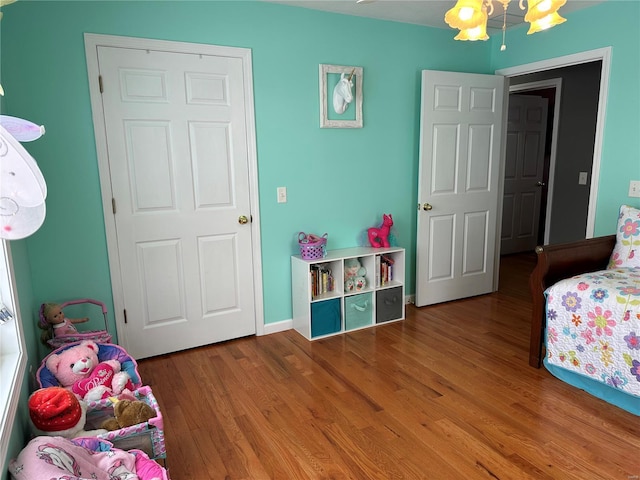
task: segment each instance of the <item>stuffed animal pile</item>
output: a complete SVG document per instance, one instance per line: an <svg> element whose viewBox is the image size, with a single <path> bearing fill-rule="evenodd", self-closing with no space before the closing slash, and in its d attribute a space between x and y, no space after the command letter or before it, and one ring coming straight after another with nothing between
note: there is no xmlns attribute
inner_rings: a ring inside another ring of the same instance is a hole
<svg viewBox="0 0 640 480"><path fill-rule="evenodd" d="M98 358L98 345L92 341L84 341L79 344L64 350L57 354L50 354L46 361L46 366L56 378L61 386L71 391L86 401L95 401L121 394L130 394L134 387L129 374L121 370L121 364L116 360L108 360L100 362Z"/></svg>
<svg viewBox="0 0 640 480"><path fill-rule="evenodd" d="M106 433L106 429L100 429L89 431L84 430L86 419L87 406L85 402L80 400L71 392L61 387L47 387L36 391L29 397L28 404L29 414L35 431L38 435L55 436L70 438L99 435Z"/></svg>

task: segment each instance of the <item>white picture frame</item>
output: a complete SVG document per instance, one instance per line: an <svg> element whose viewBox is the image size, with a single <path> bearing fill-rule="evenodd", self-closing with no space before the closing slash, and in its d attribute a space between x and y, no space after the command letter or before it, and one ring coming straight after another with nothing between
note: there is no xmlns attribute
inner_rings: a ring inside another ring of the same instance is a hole
<svg viewBox="0 0 640 480"><path fill-rule="evenodd" d="M320 111L320 128L363 128L362 101L363 103L363 68L361 67L320 64L319 67ZM329 118L329 109L331 109L333 104L333 91L328 80L329 75L334 74L343 74L348 75L353 75L355 78L354 88L355 86L354 98L345 113L351 112L352 117L355 109L355 119L343 120L341 119Z"/></svg>

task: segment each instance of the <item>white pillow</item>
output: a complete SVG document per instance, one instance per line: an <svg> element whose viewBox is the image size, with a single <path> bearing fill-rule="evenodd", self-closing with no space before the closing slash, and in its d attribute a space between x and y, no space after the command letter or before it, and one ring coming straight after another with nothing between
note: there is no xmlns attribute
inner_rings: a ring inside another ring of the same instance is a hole
<svg viewBox="0 0 640 480"><path fill-rule="evenodd" d="M616 243L609 261L608 268L610 269L624 267L640 267L640 210L627 205L621 205L616 232Z"/></svg>

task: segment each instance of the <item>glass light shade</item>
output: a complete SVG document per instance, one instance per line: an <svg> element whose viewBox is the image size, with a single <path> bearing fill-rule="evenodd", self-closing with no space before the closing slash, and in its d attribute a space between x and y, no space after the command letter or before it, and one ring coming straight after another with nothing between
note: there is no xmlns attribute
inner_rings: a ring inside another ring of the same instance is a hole
<svg viewBox="0 0 640 480"><path fill-rule="evenodd" d="M550 28L554 26L565 22L567 20L560 16L556 11L546 16L541 19L531 22L530 27L527 34L531 34L539 32Z"/></svg>
<svg viewBox="0 0 640 480"><path fill-rule="evenodd" d="M480 40L485 41L489 39L489 37L486 32L486 28L487 16L486 11L484 15L484 20L481 24L476 27L467 29L462 29L454 38L455 40L470 41L475 41Z"/></svg>
<svg viewBox="0 0 640 480"><path fill-rule="evenodd" d="M567 2L565 0L528 0L528 10L524 18L526 22L532 23L536 21L541 20L549 15L554 13Z"/></svg>
<svg viewBox="0 0 640 480"><path fill-rule="evenodd" d="M445 17L445 21L450 27L462 30L476 27L484 21L486 24L486 20L483 17L483 0L458 0L453 8L446 12ZM487 17L485 12L484 17Z"/></svg>

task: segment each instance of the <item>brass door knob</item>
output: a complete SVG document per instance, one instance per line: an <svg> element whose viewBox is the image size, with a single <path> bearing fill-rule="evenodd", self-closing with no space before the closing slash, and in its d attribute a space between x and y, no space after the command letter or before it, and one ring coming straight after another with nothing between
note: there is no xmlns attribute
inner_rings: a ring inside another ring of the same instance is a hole
<svg viewBox="0 0 640 480"><path fill-rule="evenodd" d="M547 185L543 182L540 181L536 183L536 186L541 187L543 187Z"/></svg>
<svg viewBox="0 0 640 480"><path fill-rule="evenodd" d="M422 208L423 208L424 211L431 211L433 209L432 205L428 203L424 203Z"/></svg>
<svg viewBox="0 0 640 480"><path fill-rule="evenodd" d="M246 215L241 215L238 219L239 224L243 225L248 223L249 221Z"/></svg>

